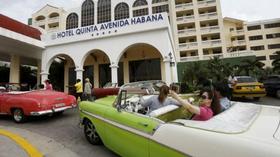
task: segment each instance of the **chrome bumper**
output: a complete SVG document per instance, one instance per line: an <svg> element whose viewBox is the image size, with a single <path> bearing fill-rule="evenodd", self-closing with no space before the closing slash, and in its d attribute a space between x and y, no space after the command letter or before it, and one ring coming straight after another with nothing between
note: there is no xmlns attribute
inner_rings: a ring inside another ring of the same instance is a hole
<svg viewBox="0 0 280 157"><path fill-rule="evenodd" d="M38 116L51 114L64 111L68 109L74 108L78 105L72 104L74 105L58 108L56 108L48 110L41 111L35 112L31 112L30 115L33 116Z"/></svg>

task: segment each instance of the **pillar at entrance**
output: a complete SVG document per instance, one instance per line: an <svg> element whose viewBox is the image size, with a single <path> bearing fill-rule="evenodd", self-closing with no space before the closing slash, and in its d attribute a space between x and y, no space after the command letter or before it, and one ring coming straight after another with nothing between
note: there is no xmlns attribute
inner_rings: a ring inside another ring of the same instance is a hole
<svg viewBox="0 0 280 157"><path fill-rule="evenodd" d="M172 82L173 82L177 83L178 81L178 76L177 65L174 61L173 65L174 64L171 68L172 74Z"/></svg>
<svg viewBox="0 0 280 157"><path fill-rule="evenodd" d="M41 75L41 84L44 84L44 81L48 79L48 77L49 73L45 72L42 72Z"/></svg>
<svg viewBox="0 0 280 157"><path fill-rule="evenodd" d="M12 83L20 83L20 57L16 55L11 55L10 66L10 71L9 82Z"/></svg>
<svg viewBox="0 0 280 157"><path fill-rule="evenodd" d="M167 59L163 61L165 66L165 78L166 80L165 81L167 85L171 84L172 83L172 79L171 75L172 75L170 64L170 60L168 59Z"/></svg>
<svg viewBox="0 0 280 157"><path fill-rule="evenodd" d="M117 84L118 82L118 67L119 69L118 65L114 64L111 64L110 69L111 67L111 75L112 79L110 80L112 80L112 84Z"/></svg>
<svg viewBox="0 0 280 157"><path fill-rule="evenodd" d="M76 79L80 79L82 83L83 81L83 73L84 69L80 68L77 68L75 69L76 73Z"/></svg>

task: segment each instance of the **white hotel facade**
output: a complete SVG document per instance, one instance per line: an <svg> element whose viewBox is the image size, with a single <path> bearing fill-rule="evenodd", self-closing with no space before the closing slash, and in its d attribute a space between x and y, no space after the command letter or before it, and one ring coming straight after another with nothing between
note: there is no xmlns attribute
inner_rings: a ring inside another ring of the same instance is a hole
<svg viewBox="0 0 280 157"><path fill-rule="evenodd" d="M41 81L48 78L50 67L54 60L58 59L63 61L65 66L64 75L64 82L65 86L72 83L78 78L82 80L88 76L93 82L95 87L103 86L107 82L111 82L121 84L135 81L160 79L169 83L178 82L177 63L203 60L207 60L214 56L219 56L222 58L229 58L255 55L268 66L270 66L275 52L280 50L280 40L279 36L280 30L280 19L254 22L247 22L231 18L222 18L220 0L97 0L85 0L76 8L65 11L64 9L47 5L32 15L32 26L36 27L43 32L42 41L45 45L42 55L41 74Z"/></svg>

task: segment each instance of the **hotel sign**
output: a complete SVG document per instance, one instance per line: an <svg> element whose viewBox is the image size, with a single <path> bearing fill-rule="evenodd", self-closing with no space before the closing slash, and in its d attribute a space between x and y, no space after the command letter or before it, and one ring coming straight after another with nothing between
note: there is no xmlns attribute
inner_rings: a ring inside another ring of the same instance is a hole
<svg viewBox="0 0 280 157"><path fill-rule="evenodd" d="M82 35L92 33L102 32L111 30L115 30L119 28L127 27L128 26L141 24L146 23L151 23L161 21L165 20L164 19L162 14L154 14L152 15L145 16L130 18L131 19L126 19L115 21L105 23L101 24L88 26L74 29L67 30L59 32L52 34L52 37L51 37L53 40L58 39L69 37Z"/></svg>

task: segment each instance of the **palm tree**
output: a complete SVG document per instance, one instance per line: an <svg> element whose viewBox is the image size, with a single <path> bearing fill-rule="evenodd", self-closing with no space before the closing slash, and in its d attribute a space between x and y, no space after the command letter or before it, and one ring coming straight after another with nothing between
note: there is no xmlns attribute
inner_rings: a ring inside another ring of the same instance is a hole
<svg viewBox="0 0 280 157"><path fill-rule="evenodd" d="M246 72L244 73L249 76L251 73L256 76L257 71L259 70L263 70L263 68L265 65L265 64L257 60L254 60L246 59L242 61L243 63L243 65L241 65L241 72L242 70Z"/></svg>
<svg viewBox="0 0 280 157"><path fill-rule="evenodd" d="M215 57L211 59L210 59L208 63L208 66L207 66L213 79L215 80L213 81L220 81L231 74L233 70L233 67L228 63L224 63L223 60L222 61L219 57Z"/></svg>
<svg viewBox="0 0 280 157"><path fill-rule="evenodd" d="M201 63L203 62L191 62L186 68L183 72L183 82L185 82L190 86L192 87L196 87L198 83L198 80L202 77L207 78L208 76L207 69L206 71L205 66Z"/></svg>
<svg viewBox="0 0 280 157"><path fill-rule="evenodd" d="M280 73L280 51L277 51L276 53L278 58L272 62L273 70L273 72L277 72Z"/></svg>

